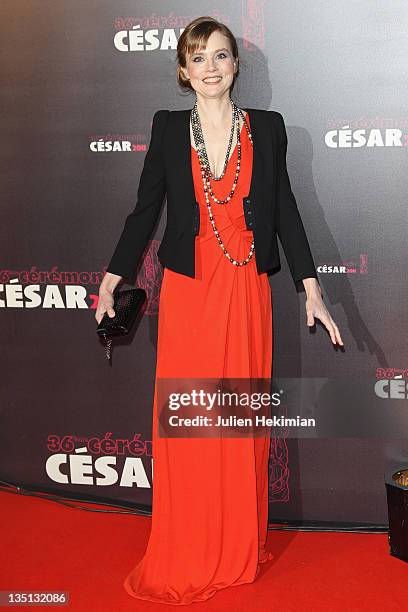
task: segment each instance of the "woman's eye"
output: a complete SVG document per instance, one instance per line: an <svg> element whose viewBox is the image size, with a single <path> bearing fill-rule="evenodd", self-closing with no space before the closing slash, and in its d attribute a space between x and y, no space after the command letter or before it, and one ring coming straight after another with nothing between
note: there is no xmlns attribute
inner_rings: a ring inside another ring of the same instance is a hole
<svg viewBox="0 0 408 612"><path fill-rule="evenodd" d="M222 59L226 57L228 57L227 56L225 52L222 52L217 55L217 59L218 58L222 57L220 58ZM193 62L197 62L195 61L198 60L202 59L202 56L196 56L192 59Z"/></svg>

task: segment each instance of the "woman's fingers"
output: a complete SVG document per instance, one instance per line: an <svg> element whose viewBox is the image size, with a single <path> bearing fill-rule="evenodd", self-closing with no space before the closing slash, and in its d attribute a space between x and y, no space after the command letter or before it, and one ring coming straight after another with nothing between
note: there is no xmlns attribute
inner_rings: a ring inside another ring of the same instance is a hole
<svg viewBox="0 0 408 612"><path fill-rule="evenodd" d="M326 307L322 304L319 308L319 306L313 308L313 306L307 309L307 325L313 325L315 317L319 319L323 324L326 328L329 333L332 343L334 344L339 343L342 347L344 344L338 327L330 315Z"/></svg>
<svg viewBox="0 0 408 612"><path fill-rule="evenodd" d="M339 344L344 345L337 325L336 325L333 320L332 323L334 329L336 340Z"/></svg>
<svg viewBox="0 0 408 612"><path fill-rule="evenodd" d="M334 344L336 343L335 332L335 330L330 317L323 312L317 315L316 314L321 321L325 326L329 333L331 339Z"/></svg>
<svg viewBox="0 0 408 612"><path fill-rule="evenodd" d="M313 314L312 309L307 309L307 324L308 326L312 326L316 323L315 322Z"/></svg>
<svg viewBox="0 0 408 612"><path fill-rule="evenodd" d="M330 334L331 339L334 345L338 342L339 342L339 344L343 345L343 341L342 340L338 329L336 325L330 316L328 320L325 316L323 322L324 323Z"/></svg>
<svg viewBox="0 0 408 612"><path fill-rule="evenodd" d="M324 322L330 334L331 339L333 343L334 344L338 343L343 346L344 344L341 337L338 327L333 320L329 314L327 318L326 316ZM325 322L327 319L327 323Z"/></svg>
<svg viewBox="0 0 408 612"><path fill-rule="evenodd" d="M110 318L113 318L116 314L113 307L114 301L113 296L111 294L99 296L97 309L95 315L97 321L99 325L105 313L106 312Z"/></svg>

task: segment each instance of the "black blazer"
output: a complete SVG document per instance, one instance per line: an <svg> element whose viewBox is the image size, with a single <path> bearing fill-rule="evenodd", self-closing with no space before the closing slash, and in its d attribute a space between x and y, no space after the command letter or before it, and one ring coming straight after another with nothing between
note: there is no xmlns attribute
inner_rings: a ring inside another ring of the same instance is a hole
<svg viewBox="0 0 408 612"><path fill-rule="evenodd" d="M157 222L165 195L167 195L167 220L164 234L157 253L162 265L182 274L195 278L195 238L199 232L199 206L196 202L191 164L190 110L173 111L159 110L154 114L149 148L146 154L138 188L136 207L126 218L122 232L107 269L129 281L134 281L138 265ZM247 108L254 145L253 154L253 170L249 193L243 199L243 207L247 229L251 229L253 233L257 271L271 273L280 269L280 262L277 241L278 236L283 248L293 280L299 291L304 289L301 278L317 277L316 269L304 228L290 184L286 164L287 136L283 117L279 112Z"/></svg>

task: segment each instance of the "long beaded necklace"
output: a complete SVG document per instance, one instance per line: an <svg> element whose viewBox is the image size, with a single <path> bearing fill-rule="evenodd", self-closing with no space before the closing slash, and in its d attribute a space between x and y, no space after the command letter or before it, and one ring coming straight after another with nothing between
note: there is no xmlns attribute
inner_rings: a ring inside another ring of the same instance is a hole
<svg viewBox="0 0 408 612"><path fill-rule="evenodd" d="M223 168L221 173L218 177L212 172L208 158L203 135L202 128L198 112L197 103L196 101L191 113L191 122L195 145L198 154L202 159L206 174L207 177L215 181L221 180L225 174L227 167L231 149L236 121L236 113L234 112L234 108L232 105L232 121L228 145Z"/></svg>
<svg viewBox="0 0 408 612"><path fill-rule="evenodd" d="M240 136L239 115L241 115L249 137L252 147L253 143L252 135L242 110L237 107L232 99L230 99L232 107L232 126L226 156L222 173L219 177L214 176L211 170L205 145L204 138L198 113L197 104L197 100L192 110L190 119L197 152L200 165L206 203L212 227L218 242L224 253L230 262L236 266L242 266L247 265L253 255L255 246L253 239L247 258L240 262L230 255L224 245L217 230L212 212L209 197L209 193L215 202L221 205L225 205L232 197L239 179L241 160L241 145ZM212 190L210 180L219 180L224 176L226 171L233 138L234 127L236 127L237 133L237 143L238 153L236 170L232 188L229 194L225 199L221 200L215 197Z"/></svg>

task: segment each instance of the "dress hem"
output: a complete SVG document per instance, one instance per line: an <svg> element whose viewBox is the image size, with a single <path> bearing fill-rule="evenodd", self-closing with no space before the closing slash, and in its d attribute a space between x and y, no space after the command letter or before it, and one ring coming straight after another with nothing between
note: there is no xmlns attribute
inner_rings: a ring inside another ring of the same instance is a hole
<svg viewBox="0 0 408 612"><path fill-rule="evenodd" d="M213 589L211 593L206 596L198 598L197 596L194 598L187 601L179 600L181 601L169 601L163 598L156 598L152 596L137 594L135 593L126 580L123 582L123 586L127 593L134 598L159 603L171 605L189 605L193 603L197 603L209 600L214 596L220 591L228 588L247 584L251 584L257 579L259 572L259 566L258 566L253 579L246 581L236 582L217 588Z"/></svg>

